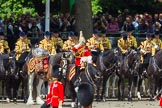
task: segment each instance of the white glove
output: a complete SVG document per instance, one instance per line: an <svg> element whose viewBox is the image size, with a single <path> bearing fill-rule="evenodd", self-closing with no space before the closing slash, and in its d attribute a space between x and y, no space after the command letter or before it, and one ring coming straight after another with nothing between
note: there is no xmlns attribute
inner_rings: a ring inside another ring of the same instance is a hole
<svg viewBox="0 0 162 108"><path fill-rule="evenodd" d="M92 56L88 56L87 59L87 63L90 63L91 65L92 61Z"/></svg>
<svg viewBox="0 0 162 108"><path fill-rule="evenodd" d="M77 48L75 49L77 49L84 43L81 42L73 47Z"/></svg>
<svg viewBox="0 0 162 108"><path fill-rule="evenodd" d="M146 51L142 49L141 48L140 52L145 53Z"/></svg>
<svg viewBox="0 0 162 108"><path fill-rule="evenodd" d="M62 108L62 106L58 106L58 108Z"/></svg>
<svg viewBox="0 0 162 108"><path fill-rule="evenodd" d="M153 46L156 48L154 49L158 49L158 45Z"/></svg>

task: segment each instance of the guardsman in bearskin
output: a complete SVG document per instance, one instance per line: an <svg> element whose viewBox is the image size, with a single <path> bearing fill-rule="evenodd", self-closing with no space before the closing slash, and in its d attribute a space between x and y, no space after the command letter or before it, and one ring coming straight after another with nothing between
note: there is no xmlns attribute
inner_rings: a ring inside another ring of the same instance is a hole
<svg viewBox="0 0 162 108"><path fill-rule="evenodd" d="M91 51L92 55L92 59L94 63L96 63L98 55L99 55L101 51L104 51L104 48L102 44L101 43L101 42L98 37L98 32L94 30L93 33L92 37L91 38L86 41L88 41L87 44Z"/></svg>
<svg viewBox="0 0 162 108"><path fill-rule="evenodd" d="M24 32L20 32L19 34L20 38L17 40L14 51L16 52L16 59L19 66L20 66L19 68L20 70L25 62L25 59L30 51L30 44L31 46L30 40L28 40L25 33Z"/></svg>
<svg viewBox="0 0 162 108"><path fill-rule="evenodd" d="M53 55L56 54L55 45L50 38L51 33L47 31L46 31L44 35L44 39L41 41L40 42L39 47L48 51L49 51L49 53Z"/></svg>
<svg viewBox="0 0 162 108"><path fill-rule="evenodd" d="M0 32L0 54L9 54L10 53L10 49L8 45L8 43L5 39L4 34L3 32Z"/></svg>
<svg viewBox="0 0 162 108"><path fill-rule="evenodd" d="M72 49L71 48L75 46L77 44L77 40L76 42L74 35L74 32L69 32L68 36L69 34L68 39L68 40L64 42L63 49L64 51L68 51Z"/></svg>
<svg viewBox="0 0 162 108"><path fill-rule="evenodd" d="M52 82L50 84L49 92L46 96L46 100L45 103L40 107L43 108L51 108L49 107L56 108L62 108L62 105L64 101L64 88L63 84L59 81L60 75L59 68L62 68L58 65L54 65L52 68L52 74L51 72Z"/></svg>
<svg viewBox="0 0 162 108"><path fill-rule="evenodd" d="M123 36L119 39L117 44L119 49L121 52L123 56L123 60L126 54L127 55L129 50L131 46L129 40L128 41L128 36L127 32L124 32L120 35Z"/></svg>
<svg viewBox="0 0 162 108"><path fill-rule="evenodd" d="M112 48L109 38L106 37L106 31L104 29L101 33L101 38L98 40L100 40L102 45L103 45L104 49L104 51L107 50L111 50Z"/></svg>
<svg viewBox="0 0 162 108"><path fill-rule="evenodd" d="M152 41L154 44L154 46L156 50L156 52L160 50L161 48L162 50L162 42L160 38L159 31L155 31L155 33L154 37Z"/></svg>
<svg viewBox="0 0 162 108"><path fill-rule="evenodd" d="M63 40L59 37L59 31L57 30L55 30L52 35L51 38L52 42L55 44L56 52L58 53L62 51L63 44Z"/></svg>
<svg viewBox="0 0 162 108"><path fill-rule="evenodd" d="M74 50L75 56L75 60L76 72L75 79L76 81L78 77L80 73L79 74L80 69L86 68L85 67L85 62L90 63L92 63L92 58L90 48L89 50L88 46L84 45L86 44L86 41L84 37L83 38L83 34L81 30L80 33L79 44L78 44L73 47L72 48L73 52Z"/></svg>
<svg viewBox="0 0 162 108"><path fill-rule="evenodd" d="M146 36L146 40L140 43L142 44L140 46L141 50L140 48L141 57L141 61L143 64L144 72L146 72L146 70L149 64L150 57L152 56L153 57L154 56L156 51L154 45L154 43L152 41L152 34L151 33L147 33Z"/></svg>
<svg viewBox="0 0 162 108"><path fill-rule="evenodd" d="M136 38L132 35L132 31L128 29L127 33L128 31L128 40L130 43L130 47L133 49L137 49L137 43Z"/></svg>

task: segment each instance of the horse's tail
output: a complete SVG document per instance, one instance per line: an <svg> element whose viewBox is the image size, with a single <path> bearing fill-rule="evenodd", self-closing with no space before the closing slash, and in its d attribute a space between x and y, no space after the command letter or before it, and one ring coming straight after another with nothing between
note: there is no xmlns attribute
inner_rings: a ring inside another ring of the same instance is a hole
<svg viewBox="0 0 162 108"><path fill-rule="evenodd" d="M94 96L94 89L92 85L88 83L82 83L79 87L77 94L78 101L79 101L82 106L90 106L92 104Z"/></svg>

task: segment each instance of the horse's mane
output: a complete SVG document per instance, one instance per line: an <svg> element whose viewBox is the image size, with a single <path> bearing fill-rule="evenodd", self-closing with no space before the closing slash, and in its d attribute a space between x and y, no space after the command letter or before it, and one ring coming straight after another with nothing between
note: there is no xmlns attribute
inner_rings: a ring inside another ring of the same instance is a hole
<svg viewBox="0 0 162 108"><path fill-rule="evenodd" d="M64 53L58 53L54 55L49 56L51 57L50 58L49 62L51 65L60 64L62 55Z"/></svg>
<svg viewBox="0 0 162 108"><path fill-rule="evenodd" d="M103 56L103 60L104 64L111 63L109 62L113 63L115 61L114 58L114 54L113 50L108 50L104 52L102 53L104 53Z"/></svg>

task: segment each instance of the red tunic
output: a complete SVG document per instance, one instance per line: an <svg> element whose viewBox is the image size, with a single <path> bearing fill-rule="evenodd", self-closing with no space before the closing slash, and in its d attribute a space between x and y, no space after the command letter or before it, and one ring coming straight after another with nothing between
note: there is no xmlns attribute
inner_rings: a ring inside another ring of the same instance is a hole
<svg viewBox="0 0 162 108"><path fill-rule="evenodd" d="M64 99L64 87L62 83L58 81L54 81L56 82L52 82L50 85L50 90L49 94L46 95L46 104L49 104L53 107L58 107L59 103L59 101L62 101L63 103Z"/></svg>
<svg viewBox="0 0 162 108"><path fill-rule="evenodd" d="M88 46L83 47L85 46L81 46L78 48L73 47L72 49L75 53L75 62L76 66L80 66L80 61L82 57L86 57L91 56L91 52L89 48L88 47Z"/></svg>
<svg viewBox="0 0 162 108"><path fill-rule="evenodd" d="M162 97L160 97L160 105L162 108Z"/></svg>

